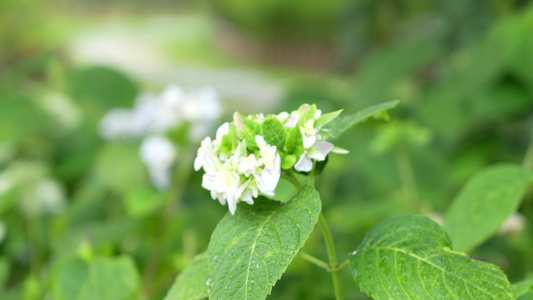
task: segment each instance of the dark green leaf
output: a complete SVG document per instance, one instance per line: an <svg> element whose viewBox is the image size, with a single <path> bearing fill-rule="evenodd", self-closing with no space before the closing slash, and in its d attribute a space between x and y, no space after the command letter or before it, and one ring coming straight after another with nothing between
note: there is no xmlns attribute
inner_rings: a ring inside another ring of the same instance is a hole
<svg viewBox="0 0 533 300"><path fill-rule="evenodd" d="M347 130L353 126L373 116L379 115L383 112L394 107L400 102L396 100L397 101L392 101L383 103L366 108L356 113L349 116L338 117L325 126L324 129L329 130L329 133L335 138L337 138Z"/></svg>
<svg viewBox="0 0 533 300"><path fill-rule="evenodd" d="M186 269L179 275L164 300L185 300L202 299L208 297L207 281L209 272L208 267L208 256L206 252L198 254Z"/></svg>
<svg viewBox="0 0 533 300"><path fill-rule="evenodd" d="M210 276L209 280L210 298L215 299L265 299L276 282L296 255L313 230L316 223L321 209L321 205L318 193L311 186L306 186L287 203L281 203L263 198L257 199L254 205L240 204L234 217L228 213L219 223L212 235L208 249Z"/></svg>
<svg viewBox="0 0 533 300"><path fill-rule="evenodd" d="M509 299L513 299L511 287L504 273L494 265L466 255L462 253L451 250L451 242L445 231L433 221L426 217L409 215L404 215L387 219L368 232L358 250L349 257L351 270L356 282L363 291L375 299Z"/></svg>

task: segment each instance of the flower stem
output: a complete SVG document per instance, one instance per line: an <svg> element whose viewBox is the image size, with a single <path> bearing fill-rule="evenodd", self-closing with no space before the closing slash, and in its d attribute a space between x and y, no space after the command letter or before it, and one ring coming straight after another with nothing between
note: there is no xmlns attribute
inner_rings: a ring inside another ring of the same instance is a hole
<svg viewBox="0 0 533 300"><path fill-rule="evenodd" d="M321 212L318 222L323 234L327 250L329 261L329 269L331 273L332 278L334 287L335 299L340 300L344 299L339 272L341 268L339 267L337 259L335 247L331 233L328 225L322 213Z"/></svg>
<svg viewBox="0 0 533 300"><path fill-rule="evenodd" d="M302 187L301 183L297 180L292 172L288 173L290 174L285 174L285 173L281 176L284 176L282 177L288 180L296 189L300 190Z"/></svg>
<svg viewBox="0 0 533 300"><path fill-rule="evenodd" d="M300 251L300 256L304 259L316 265L329 271L330 269L330 265L327 263L307 253L303 251L301 253Z"/></svg>

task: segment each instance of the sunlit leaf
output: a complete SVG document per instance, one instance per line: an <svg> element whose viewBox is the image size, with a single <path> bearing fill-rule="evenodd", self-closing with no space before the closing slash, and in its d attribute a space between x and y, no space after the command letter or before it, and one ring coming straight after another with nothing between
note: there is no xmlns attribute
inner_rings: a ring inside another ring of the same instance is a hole
<svg viewBox="0 0 533 300"><path fill-rule="evenodd" d="M450 236L457 251L467 251L483 242L496 232L504 221L518 208L525 190L533 181L533 174L516 165L497 165L484 170L475 175L466 185L454 201L447 213L444 223L444 227Z"/></svg>
<svg viewBox="0 0 533 300"><path fill-rule="evenodd" d="M207 281L209 272L208 267L208 256L206 252L198 254L185 270L179 275L164 300L185 300L202 299L208 297Z"/></svg>
<svg viewBox="0 0 533 300"><path fill-rule="evenodd" d="M287 203L282 203L262 198L257 199L254 205L240 204L234 217L228 213L220 222L212 235L208 249L210 276L208 280L211 299L265 299L276 282L303 245L311 233L317 221L321 209L321 205L318 193L312 187L306 186Z"/></svg>
<svg viewBox="0 0 533 300"><path fill-rule="evenodd" d="M426 217L409 215L405 215L387 219L368 232L359 248L349 257L351 270L356 282L363 291L375 299L509 299L513 299L511 287L504 273L494 265L459 252L451 250L452 243L445 231L433 221Z"/></svg>

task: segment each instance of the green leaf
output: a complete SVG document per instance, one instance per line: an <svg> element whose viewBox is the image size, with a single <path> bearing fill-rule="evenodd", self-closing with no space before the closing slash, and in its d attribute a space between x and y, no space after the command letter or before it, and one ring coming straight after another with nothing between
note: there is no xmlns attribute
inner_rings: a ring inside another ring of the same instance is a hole
<svg viewBox="0 0 533 300"><path fill-rule="evenodd" d="M533 174L516 165L497 165L478 172L465 186L454 201L446 214L444 225L452 240L455 248L459 251L468 251L483 242L496 232L504 221L518 208L524 193L533 180Z"/></svg>
<svg viewBox="0 0 533 300"><path fill-rule="evenodd" d="M399 102L398 100L383 103L368 107L356 113L349 116L339 117L332 121L325 127L334 138L337 138L347 130L353 126L373 116L379 115L383 112L390 109L395 107Z"/></svg>
<svg viewBox="0 0 533 300"><path fill-rule="evenodd" d="M339 114L344 110L342 109L340 110L339 110L322 115L315 121L314 126L316 128L320 128L329 123L339 116Z"/></svg>
<svg viewBox="0 0 533 300"><path fill-rule="evenodd" d="M258 198L253 205L240 204L234 217L228 213L219 223L213 233L208 247L210 276L209 280L210 298L215 299L265 299L278 279L279 279L311 233L317 221L321 208L318 192L309 186L304 186L289 202L285 203Z"/></svg>
<svg viewBox="0 0 533 300"><path fill-rule="evenodd" d="M286 133L284 128L280 121L274 116L272 116L265 119L261 125L261 129L262 135L265 141L270 145L276 146L278 150L282 151L285 144L286 138Z"/></svg>
<svg viewBox="0 0 533 300"><path fill-rule="evenodd" d="M208 256L206 251L205 253L198 254L189 265L177 278L164 300L183 300L202 299L208 297L207 281L209 272L208 267Z"/></svg>
<svg viewBox="0 0 533 300"><path fill-rule="evenodd" d="M107 257L98 257L88 264L78 259L71 261L61 268L53 283L52 291L55 299L60 300L90 300L94 299L109 300L135 299L137 295L139 279L134 263L130 258L126 257L109 258Z"/></svg>
<svg viewBox="0 0 533 300"><path fill-rule="evenodd" d="M296 126L290 130L287 136L285 146L286 153L295 155L298 159L304 151L301 131L300 130L298 126Z"/></svg>
<svg viewBox="0 0 533 300"><path fill-rule="evenodd" d="M310 120L314 120L316 111L316 105L314 104L308 105L310 104L303 104L298 108L297 112L299 115L298 124L301 125L305 124L306 122Z"/></svg>
<svg viewBox="0 0 533 300"><path fill-rule="evenodd" d="M234 114L234 122L238 137L242 140L246 140L247 148L251 149L252 151L258 149L255 140L256 135L259 135L261 130L260 125L254 121L243 116L236 111Z"/></svg>
<svg viewBox="0 0 533 300"><path fill-rule="evenodd" d="M513 284L512 289L513 287L513 293L516 298L517 298L529 292L533 292L533 277L528 279L527 279Z"/></svg>
<svg viewBox="0 0 533 300"><path fill-rule="evenodd" d="M351 270L356 282L363 291L375 299L513 299L511 287L504 273L494 265L469 256L463 253L451 251L451 242L445 231L434 222L427 217L408 215L404 215L390 218L379 224L368 232L358 250L349 257Z"/></svg>

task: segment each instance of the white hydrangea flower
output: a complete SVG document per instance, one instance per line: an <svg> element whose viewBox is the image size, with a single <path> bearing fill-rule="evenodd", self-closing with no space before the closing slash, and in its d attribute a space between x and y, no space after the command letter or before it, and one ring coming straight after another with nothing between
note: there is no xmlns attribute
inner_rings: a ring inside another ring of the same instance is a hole
<svg viewBox="0 0 533 300"><path fill-rule="evenodd" d="M199 150L198 148L197 156L194 162L194 169L197 171L203 168L207 172L211 172L215 171L220 164L214 150L212 141L211 141L210 137L206 137L201 143Z"/></svg>
<svg viewBox="0 0 533 300"><path fill-rule="evenodd" d="M176 150L171 141L161 136L151 136L143 140L140 149L140 155L141 159L147 166L153 184L160 190L165 190L170 186L171 180L171 168L175 161L177 155Z"/></svg>
<svg viewBox="0 0 533 300"><path fill-rule="evenodd" d="M279 181L281 174L281 160L280 156L277 152L275 146L270 146L265 142L263 137L258 135L256 138L256 143L260 150L259 152L260 156L258 160L259 164L264 166L264 167L260 174L254 174L255 178L256 178L259 190L265 195L274 196L274 191L276 186Z"/></svg>
<svg viewBox="0 0 533 300"><path fill-rule="evenodd" d="M214 140L208 137L203 140L194 163L195 170L203 169L205 173L202 180L202 187L210 191L212 198L219 201L223 206L227 203L230 213L234 215L238 203L242 201L253 205L253 199L258 197L259 193L268 196L275 196L275 190L284 171L293 168L297 171L308 172L312 170L313 161L324 161L330 152L346 152L341 149L336 149L333 144L323 140L322 129L315 124L316 119L321 118L322 112L313 105L304 104L291 113L285 112L274 115L255 114L244 117L236 111L233 116L233 122L222 124L218 129ZM335 117L329 116L320 120L321 127ZM302 141L299 146L294 141ZM299 156L298 162L293 158ZM284 158L282 171L282 157Z"/></svg>
<svg viewBox="0 0 533 300"><path fill-rule="evenodd" d="M300 157L299 161L294 166L295 170L303 172L307 172L311 171L313 164L312 160L319 161L324 161L326 157L329 153L334 147L332 143L326 142L315 142L311 148L306 149Z"/></svg>
<svg viewBox="0 0 533 300"><path fill-rule="evenodd" d="M308 172L312 170L313 164L312 160L319 161L323 161L329 153L334 147L332 143L321 141L322 137L318 135L319 129L314 127L315 120L311 119L306 122L303 126L300 126L300 132L301 130L304 152L300 157L298 161L294 166L295 170L303 172ZM321 116L321 111L317 110L314 115L315 119Z"/></svg>

